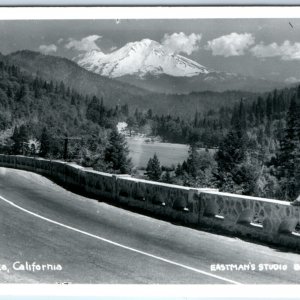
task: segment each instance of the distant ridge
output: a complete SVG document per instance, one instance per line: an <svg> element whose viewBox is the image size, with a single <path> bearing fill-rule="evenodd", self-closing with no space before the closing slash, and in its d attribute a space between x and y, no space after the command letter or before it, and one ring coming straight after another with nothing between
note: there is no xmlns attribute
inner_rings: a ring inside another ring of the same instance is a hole
<svg viewBox="0 0 300 300"><path fill-rule="evenodd" d="M42 53L26 50L22 50L6 56L6 57L10 62L19 66L24 71L32 75L38 75L47 80L60 81L64 81L65 84L83 94L96 95L99 97L103 97L106 104L112 106L136 97L139 98L148 94L149 92L129 84L116 81L108 78L88 71L80 67L74 62L66 58L55 56L40 54Z"/></svg>

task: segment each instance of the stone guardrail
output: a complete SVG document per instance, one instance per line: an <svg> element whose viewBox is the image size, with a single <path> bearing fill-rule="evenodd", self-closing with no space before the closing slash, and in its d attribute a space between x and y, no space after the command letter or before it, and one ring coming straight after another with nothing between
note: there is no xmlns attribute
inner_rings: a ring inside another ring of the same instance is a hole
<svg viewBox="0 0 300 300"><path fill-rule="evenodd" d="M114 175L85 169L77 165L60 161L52 161L44 159L19 156L0 155L0 166L25 170L34 172L50 178L65 186L98 198L140 209L163 218L179 221L183 223L213 230L220 230L235 235L244 236L265 242L285 246L300 250L300 235L297 231L300 221L300 207L292 205L288 202L219 192L215 190L192 188L132 178L128 175Z"/></svg>

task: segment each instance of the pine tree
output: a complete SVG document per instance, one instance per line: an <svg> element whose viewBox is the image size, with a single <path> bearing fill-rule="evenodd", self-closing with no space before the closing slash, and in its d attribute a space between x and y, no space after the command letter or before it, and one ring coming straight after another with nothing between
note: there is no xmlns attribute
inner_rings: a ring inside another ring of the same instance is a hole
<svg viewBox="0 0 300 300"><path fill-rule="evenodd" d="M268 94L268 96L266 102L266 115L268 120L272 120L273 114L273 109L274 111L273 104L273 100L271 94Z"/></svg>
<svg viewBox="0 0 300 300"><path fill-rule="evenodd" d="M247 140L245 132L241 125L241 120L236 116L232 123L232 128L222 142L216 154L217 170L214 174L216 178L218 187L223 191L246 194L251 194L254 192L255 182L255 171L248 159L248 155L246 150L247 146Z"/></svg>
<svg viewBox="0 0 300 300"><path fill-rule="evenodd" d="M181 164L179 162L178 164L175 171L175 175L178 177L182 175L183 175L183 169Z"/></svg>
<svg viewBox="0 0 300 300"><path fill-rule="evenodd" d="M22 84L19 90L19 91L16 95L16 101L21 101L22 99L23 98L27 96L28 94L28 86L26 84Z"/></svg>
<svg viewBox="0 0 300 300"><path fill-rule="evenodd" d="M103 105L103 99L101 99L101 101L95 96L93 96L93 97L87 108L86 115L87 119L91 120L92 122L97 123L101 126L103 125L104 116L105 112L105 109Z"/></svg>
<svg viewBox="0 0 300 300"><path fill-rule="evenodd" d="M11 135L11 140L13 141L12 150L12 154L19 154L20 152L21 147L19 139L19 128L17 127L15 127L13 133L12 137Z"/></svg>
<svg viewBox="0 0 300 300"><path fill-rule="evenodd" d="M13 145L12 150L13 154L20 154L25 155L27 151L28 145L27 147L28 138L28 134L27 129L25 125L21 125L20 128L15 127L13 134L11 138L13 141Z"/></svg>
<svg viewBox="0 0 300 300"><path fill-rule="evenodd" d="M247 126L246 111L246 110L243 99L241 99L239 106L238 112L239 114L238 116L240 124L242 130L246 130Z"/></svg>
<svg viewBox="0 0 300 300"><path fill-rule="evenodd" d="M129 157L129 151L125 138L122 134L121 135L115 127L111 132L109 138L109 145L105 148L104 155L104 160L109 167L113 172L118 173L129 174L131 171L131 160Z"/></svg>
<svg viewBox="0 0 300 300"><path fill-rule="evenodd" d="M199 114L197 110L195 113L193 124L193 127L197 128L199 123Z"/></svg>
<svg viewBox="0 0 300 300"><path fill-rule="evenodd" d="M216 176L218 181L218 186L222 189L228 190L229 186L227 185L233 185L234 179L234 175L237 165L243 161L244 157L244 153L242 145L242 141L236 132L230 131L224 139L219 148L216 154L216 159L218 166L217 172Z"/></svg>
<svg viewBox="0 0 300 300"><path fill-rule="evenodd" d="M65 97L65 91L66 93L65 86L65 85L63 81L61 81L59 85L59 90L63 97Z"/></svg>
<svg viewBox="0 0 300 300"><path fill-rule="evenodd" d="M298 179L298 175L300 166L300 103L300 93L298 88L298 98L295 94L292 98L286 120L286 126L283 139L280 142L280 147L279 152L277 156L276 163L276 175L280 182L280 185L283 192L283 196L285 199L294 200L299 195L300 191L300 183Z"/></svg>
<svg viewBox="0 0 300 300"><path fill-rule="evenodd" d="M50 154L51 146L51 139L50 135L47 130L46 127L44 127L40 138L40 156L43 157L47 157L48 154Z"/></svg>
<svg viewBox="0 0 300 300"><path fill-rule="evenodd" d="M161 181L165 183L171 184L173 183L173 179L169 170L167 170L163 175Z"/></svg>
<svg viewBox="0 0 300 300"><path fill-rule="evenodd" d="M156 154L156 152L153 157L154 158L150 158L148 162L145 175L151 180L156 181L160 180L160 179L162 172L159 160Z"/></svg>
<svg viewBox="0 0 300 300"><path fill-rule="evenodd" d="M262 97L258 97L257 103L258 107L259 119L262 124L264 122L265 114L266 107L265 106L265 102Z"/></svg>
<svg viewBox="0 0 300 300"><path fill-rule="evenodd" d="M131 116L127 118L127 129L128 127L130 138L132 135L132 131L134 131L137 127L136 120L134 119L135 118Z"/></svg>
<svg viewBox="0 0 300 300"><path fill-rule="evenodd" d="M153 113L152 109L148 109L147 114L147 118L151 120L153 117Z"/></svg>
<svg viewBox="0 0 300 300"><path fill-rule="evenodd" d="M191 176L195 178L197 177L197 174L199 170L199 161L200 157L196 147L193 143L190 147L189 151L189 155L186 162L187 166L187 173Z"/></svg>

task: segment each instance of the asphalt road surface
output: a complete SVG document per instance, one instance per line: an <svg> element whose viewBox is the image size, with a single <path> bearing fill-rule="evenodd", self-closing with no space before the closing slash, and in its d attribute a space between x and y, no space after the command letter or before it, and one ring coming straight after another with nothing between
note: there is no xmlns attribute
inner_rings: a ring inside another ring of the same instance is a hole
<svg viewBox="0 0 300 300"><path fill-rule="evenodd" d="M74 194L39 175L24 171L0 168L0 283L142 283L221 284L262 284L299 283L300 271L294 270L295 264L300 264L300 255L244 241L240 239L218 235L188 228L145 216ZM249 261L256 266L255 270L225 271L210 269L217 264L249 265ZM31 266L50 265L58 270L38 270L34 267L30 270L22 270L22 264L27 263ZM281 266L286 265L287 270L259 270L259 264L264 264Z"/></svg>

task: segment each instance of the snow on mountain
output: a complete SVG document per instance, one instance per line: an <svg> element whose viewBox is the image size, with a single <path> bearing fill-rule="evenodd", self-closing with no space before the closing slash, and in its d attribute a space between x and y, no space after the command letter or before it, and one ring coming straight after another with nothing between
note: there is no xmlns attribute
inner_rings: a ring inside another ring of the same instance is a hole
<svg viewBox="0 0 300 300"><path fill-rule="evenodd" d="M284 84L244 75L240 74L225 72L209 69L198 63L181 55L175 54L159 43L149 39L144 39L140 41L131 42L120 48L108 54L95 50L79 55L73 59L80 66L90 71L103 76L113 78L117 80L149 91L170 94L182 94L194 92L209 91L216 91L220 92L228 90L235 90L265 92L277 88L284 86Z"/></svg>
<svg viewBox="0 0 300 300"><path fill-rule="evenodd" d="M207 74L211 72L210 70L192 60L180 55L172 53L158 42L148 39L144 39L136 42L131 42L111 53L107 54L96 50L80 55L73 59L81 66L88 70L101 75L113 78L128 75L137 75L142 78L147 74L156 75L164 74L176 77L192 77L201 74Z"/></svg>

